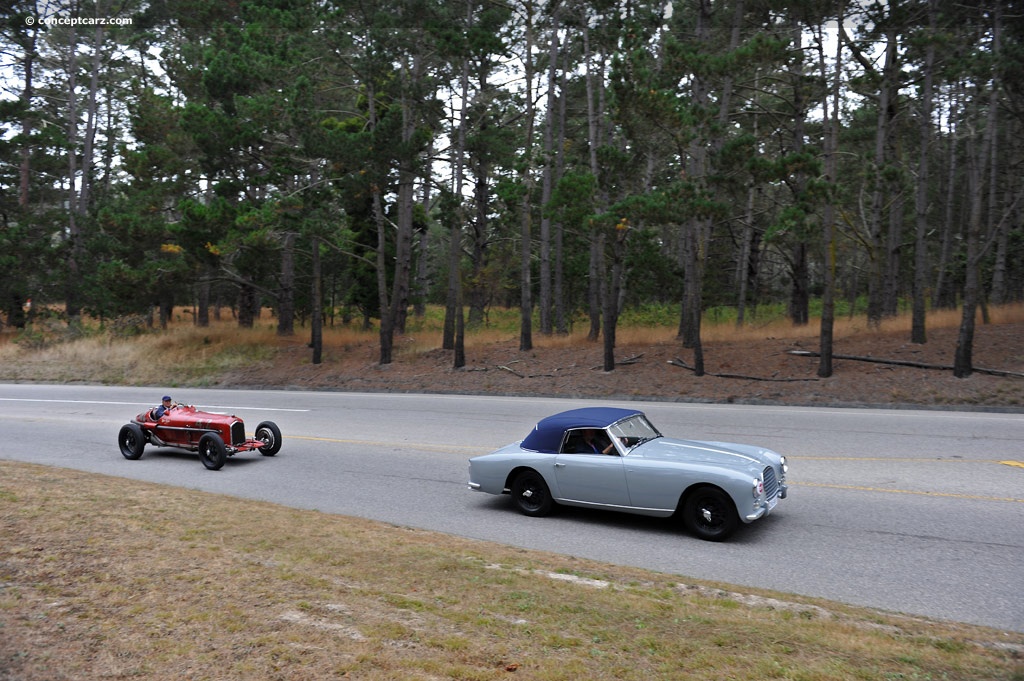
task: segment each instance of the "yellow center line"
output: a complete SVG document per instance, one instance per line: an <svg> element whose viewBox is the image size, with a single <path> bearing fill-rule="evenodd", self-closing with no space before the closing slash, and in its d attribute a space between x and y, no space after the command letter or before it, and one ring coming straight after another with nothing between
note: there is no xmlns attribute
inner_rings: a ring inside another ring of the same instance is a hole
<svg viewBox="0 0 1024 681"><path fill-rule="evenodd" d="M1024 468L1024 462L1008 460L998 462L1001 464L1016 467Z"/></svg>
<svg viewBox="0 0 1024 681"><path fill-rule="evenodd" d="M1020 503L1024 503L1024 499L1008 497L995 497L979 495L952 493L928 491L920 491L897 489L890 489L865 486L845 485L818 483L790 482L789 485L845 490L915 495L934 497L955 498L960 499Z"/></svg>

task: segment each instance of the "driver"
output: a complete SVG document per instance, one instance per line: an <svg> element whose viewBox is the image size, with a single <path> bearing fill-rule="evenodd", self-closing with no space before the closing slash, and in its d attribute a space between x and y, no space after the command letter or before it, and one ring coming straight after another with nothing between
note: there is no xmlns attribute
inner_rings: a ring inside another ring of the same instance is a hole
<svg viewBox="0 0 1024 681"><path fill-rule="evenodd" d="M171 396L163 396L161 404L153 410L153 415L154 419L160 419L164 414L177 405L177 403L173 402Z"/></svg>
<svg viewBox="0 0 1024 681"><path fill-rule="evenodd" d="M591 452L605 454L617 454L613 444L604 435L603 431L599 434L597 430L593 429L587 429L583 431L583 439L582 448L584 452Z"/></svg>

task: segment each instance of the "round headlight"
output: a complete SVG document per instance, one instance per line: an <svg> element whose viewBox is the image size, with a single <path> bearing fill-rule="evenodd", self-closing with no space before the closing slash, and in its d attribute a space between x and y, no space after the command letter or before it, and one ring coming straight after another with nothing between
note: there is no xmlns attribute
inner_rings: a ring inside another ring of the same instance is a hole
<svg viewBox="0 0 1024 681"><path fill-rule="evenodd" d="M788 464L785 456L782 456L781 459L780 463L781 469L783 473L787 473L788 471Z"/></svg>

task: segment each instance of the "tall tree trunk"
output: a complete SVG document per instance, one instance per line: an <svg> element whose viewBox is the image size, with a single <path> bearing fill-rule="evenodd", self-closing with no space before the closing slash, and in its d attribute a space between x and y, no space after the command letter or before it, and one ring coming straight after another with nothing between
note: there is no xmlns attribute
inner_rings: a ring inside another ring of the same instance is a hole
<svg viewBox="0 0 1024 681"><path fill-rule="evenodd" d="M588 288L587 301L590 324L587 337L589 341L595 341L600 337L602 310L602 289L601 285L603 274L602 268L604 248L601 233L597 230L591 230L589 246L588 273Z"/></svg>
<svg viewBox="0 0 1024 681"><path fill-rule="evenodd" d="M742 230L740 246L740 250L737 256L736 274L734 280L736 287L737 313L736 326L741 327L745 324L747 299L749 295L748 289L750 280L750 266L754 227L754 204L756 191L752 183L747 189L746 207L742 221Z"/></svg>
<svg viewBox="0 0 1024 681"><path fill-rule="evenodd" d="M465 366L464 330L465 326L462 293L461 271L462 239L465 220L465 207L463 197L466 139L466 130L468 123L467 108L469 104L469 57L463 59L460 79L461 93L458 128L451 161L453 172L453 196L457 206L451 222L448 261L448 281L444 337L444 348L453 350L453 366L457 369ZM472 22L473 6L472 0L466 0L467 26Z"/></svg>
<svg viewBox="0 0 1024 681"><path fill-rule="evenodd" d="M294 247L297 234L289 231L282 236L281 277L278 298L278 315L277 336L294 336L295 299L294 292L295 281Z"/></svg>
<svg viewBox="0 0 1024 681"><path fill-rule="evenodd" d="M747 189L747 195L746 206L742 223L742 231L740 252L737 258L737 268L735 281L737 292L737 312L736 327L742 327L745 322L748 293L750 265L754 232L756 187L752 181ZM758 138L760 118L756 109L752 114L752 133L755 139ZM754 80L754 91L758 89L759 75L755 69Z"/></svg>
<svg viewBox="0 0 1024 681"><path fill-rule="evenodd" d="M311 364L318 365L322 362L323 340L322 328L323 322L322 268L320 253L320 240L318 236L314 235L311 240L311 268L312 272L311 293L311 335L310 344L312 351Z"/></svg>
<svg viewBox="0 0 1024 681"><path fill-rule="evenodd" d="M954 89L947 116L953 127L952 134L948 135L948 163L945 193L945 212L942 229L942 236L932 303L932 307L950 309L956 306L956 296L949 272L952 261L953 242L958 232L956 214L957 199L960 195L957 179L959 172L958 134L960 125L957 121L961 118L959 102L964 101L963 83L959 82Z"/></svg>
<svg viewBox="0 0 1024 681"><path fill-rule="evenodd" d="M382 366L392 363L394 335L394 318L389 301L387 282L387 228L382 199L379 187L375 187L372 191L373 217L377 230L377 241L376 258L378 297L381 314L379 334L380 351L379 362Z"/></svg>
<svg viewBox="0 0 1024 681"><path fill-rule="evenodd" d="M81 171L80 190L78 202L78 211L81 216L86 216L92 203L94 152L94 147L98 122L98 110L97 95L99 88L99 76L102 65L102 49L104 38L104 27L98 24L94 29L93 42L93 51L86 111L86 127L83 138L82 164Z"/></svg>
<svg viewBox="0 0 1024 681"><path fill-rule="evenodd" d="M34 69L37 56L37 50L36 46L38 33L39 21L35 20L26 35L26 41L23 46L24 54L22 61L24 83L21 95L22 104L24 108L21 123L22 143L20 151L18 204L23 209L29 206L29 193L30 185L32 148L31 141L34 125L32 110L32 99L34 95ZM33 3L32 7L38 16L38 3Z"/></svg>
<svg viewBox="0 0 1024 681"><path fill-rule="evenodd" d="M607 294L604 301L603 320L603 369L607 372L613 371L615 367L614 351L616 342L616 330L620 307L620 294L622 286L624 259L628 229L628 225L623 221L616 225L611 244L611 271L608 278L609 284Z"/></svg>
<svg viewBox="0 0 1024 681"><path fill-rule="evenodd" d="M559 10L557 6L553 13L550 31L548 55L549 61L548 70L544 130L544 145L543 152L544 160L541 197L541 205L542 211L551 199L553 187L555 170L554 129L558 114L556 103L556 80L559 45ZM551 251L552 243L551 226L552 222L550 218L542 214L540 219L539 252L539 321L541 334L551 335L553 331L552 312L552 274Z"/></svg>
<svg viewBox="0 0 1024 681"><path fill-rule="evenodd" d="M994 238L995 253L994 257L991 290L991 303L995 305L1001 305L1009 301L1010 297L1008 293L1007 278L1008 259L1010 248L1010 234L1016 224L1019 231L1020 219L1013 217L1021 215L1021 208L1024 204L1024 182L1018 186L1016 196L1006 209L1006 214L994 228L995 233ZM1019 177L1016 182L1020 183Z"/></svg>
<svg viewBox="0 0 1024 681"><path fill-rule="evenodd" d="M886 168L890 161L887 155L890 143L891 126L895 101L897 50L897 33L894 27L887 30L885 56L879 95L875 144L874 183L868 233L869 248L868 295L868 323L877 327L885 313L885 276L888 249L883 234L883 226L886 207Z"/></svg>
<svg viewBox="0 0 1024 681"><path fill-rule="evenodd" d="M595 180L595 186L600 187L600 170L597 157L597 151L601 143L600 108L597 101L599 88L603 88L603 79L599 87L594 85L595 78L603 78L601 70L597 70L596 77L590 45L589 26L584 22L583 31L583 41L587 113L589 162L590 170ZM602 290L601 277L603 270L601 263L604 256L604 250L599 230L592 229L589 234L590 242L588 272L588 314L590 321L588 340L596 341L600 335L601 327L601 294ZM599 212L603 206L598 206L595 212Z"/></svg>
<svg viewBox="0 0 1024 681"><path fill-rule="evenodd" d="M966 246L966 267L961 321L954 359L954 377L967 378L973 373L973 342L975 327L975 318L981 294L980 273L981 258L983 253L981 246L982 218L984 198L983 185L986 174L986 164L991 158L990 149L996 137L996 122L999 86L989 88L987 118L980 150L976 144L976 136L968 140L968 170L970 197L970 214L967 227ZM993 13L992 40L992 52L997 62L1001 55L1001 41L1002 25L1000 9L998 3ZM993 73L993 81L999 83L998 73Z"/></svg>
<svg viewBox="0 0 1024 681"><path fill-rule="evenodd" d="M928 5L929 42L926 48L924 67L924 77L920 97L920 114L919 137L920 152L916 181L915 206L915 242L912 309L911 343L922 344L927 342L925 294L928 280L927 273L928 253L927 249L929 176L929 159L933 134L932 116L934 68L936 47L935 40L937 9L937 0L929 0Z"/></svg>
<svg viewBox="0 0 1024 681"><path fill-rule="evenodd" d="M412 258L414 191L415 174L403 160L399 171L398 202L398 216L395 249L395 266L393 278L392 307L390 312L395 333L404 334L407 320L410 300L410 284L412 272ZM407 130L409 137L404 140L407 144L411 139L411 131Z"/></svg>
<svg viewBox="0 0 1024 681"><path fill-rule="evenodd" d="M555 251L554 260L553 285L554 293L554 318L555 331L559 334L568 334L566 306L564 290L564 227L561 221L555 223L554 247ZM558 100L559 121L558 125L557 164L557 177L563 177L565 164L566 116L567 98L566 75L568 69L568 57L566 57L566 65L561 69L560 78L560 91L562 95Z"/></svg>
<svg viewBox="0 0 1024 681"><path fill-rule="evenodd" d="M376 275L378 299L380 314L379 343L380 349L379 364L386 365L392 363L394 335L394 315L390 304L388 287L387 222L384 210L382 192L380 185L382 178L372 184L371 197L372 213L377 235L376 256ZM374 131L379 123L377 112L376 92L372 84L368 86L366 95L368 127Z"/></svg>
<svg viewBox="0 0 1024 681"><path fill-rule="evenodd" d="M431 273L430 266L431 261L428 255L430 247L430 230L424 227L417 230L414 251L419 254L416 260L415 282L413 288L413 314L418 319L422 319L426 312L426 304L429 294L429 285ZM429 169L420 176L421 195L419 202L424 214L429 215L431 206L432 186ZM435 157L435 150L433 144L429 154L431 158Z"/></svg>
<svg viewBox="0 0 1024 681"><path fill-rule="evenodd" d="M791 323L796 326L806 326L809 322L810 286L810 267L808 261L808 249L807 238L803 233L807 228L805 223L799 229L796 240L789 252L790 260L791 287L788 312ZM793 114L793 130L792 149L794 154L799 155L805 151L806 135L807 99L804 85L805 75L804 70L803 25L794 17L790 28L794 43L795 55L792 59L792 70L790 76L792 82ZM807 172L800 170L793 177L793 191L795 203L804 203L808 182Z"/></svg>
<svg viewBox="0 0 1024 681"><path fill-rule="evenodd" d="M81 306L79 287L79 262L82 250L81 223L79 216L77 141L79 136L78 119L77 75L78 64L77 55L77 32L74 24L69 31L68 62L67 66L68 78L68 114L67 123L68 149L68 250L66 263L65 299L66 313L69 323L74 323L80 318Z"/></svg>
<svg viewBox="0 0 1024 681"><path fill-rule="evenodd" d="M702 216L692 216L683 227L684 289L680 327L683 346L694 350L694 374L701 377L705 373L701 335L701 327L703 307L703 280L711 223L709 218ZM708 150L702 134L696 134L690 142L687 157L687 174L691 181L699 183L702 188L706 188L708 181ZM710 44L711 14L710 0L699 0L695 34L698 43L706 45ZM698 72L693 74L691 89L695 110L706 110L709 105L708 83L705 75Z"/></svg>
<svg viewBox="0 0 1024 681"><path fill-rule="evenodd" d="M491 189L490 182L491 167L487 161L476 160L474 171L474 200L475 210L471 234L472 241L470 249L471 271L467 284L468 310L468 326L473 327L483 324L487 302L487 288L484 279L488 264L489 252L488 236L489 228L490 193Z"/></svg>
<svg viewBox="0 0 1024 681"><path fill-rule="evenodd" d="M213 274L210 268L204 268L197 281L196 290L197 307L195 321L197 327L204 328L210 327L210 307L212 280Z"/></svg>
<svg viewBox="0 0 1024 681"><path fill-rule="evenodd" d="M249 329L253 328L255 320L255 312L257 305L258 295L254 286L247 281L239 281L238 298L238 324L239 328L245 328Z"/></svg>
<svg viewBox="0 0 1024 681"><path fill-rule="evenodd" d="M823 209L824 283L819 339L819 363L817 373L818 377L827 378L833 375L833 363L836 277L835 236L835 196L833 191ZM839 120L842 102L841 79L842 40L836 40L834 66L829 91L823 101L824 152L825 178L830 187L835 187L838 180L838 158ZM819 27L818 39L819 72L823 75L829 73L825 56L824 27ZM838 25L842 25L845 17L845 3L840 3L837 19Z"/></svg>
<svg viewBox="0 0 1024 681"><path fill-rule="evenodd" d="M395 241L395 266L393 278L392 307L390 311L394 333L404 334L410 301L410 285L412 274L412 250L416 176L411 151L407 151L399 163L398 177L397 226ZM407 150L411 148L416 130L416 124L410 96L404 93L401 99L402 129L401 135L403 148ZM420 57L416 55L413 66L403 66L404 79L411 83L419 81L421 68Z"/></svg>
<svg viewBox="0 0 1024 681"><path fill-rule="evenodd" d="M532 230L533 158L533 140L535 117L535 108L533 100L533 81L534 73L533 50L533 32L534 6L532 0L526 0L524 5L525 17L524 73L525 83L525 143L523 168L520 179L522 185L520 249L520 298L521 316L519 349L524 351L532 349L532 312L533 308L532 293Z"/></svg>

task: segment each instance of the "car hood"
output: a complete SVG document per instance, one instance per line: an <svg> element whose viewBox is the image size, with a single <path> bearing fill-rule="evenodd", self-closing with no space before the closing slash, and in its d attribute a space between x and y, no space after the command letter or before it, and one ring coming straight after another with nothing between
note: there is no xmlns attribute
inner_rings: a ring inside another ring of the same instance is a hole
<svg viewBox="0 0 1024 681"><path fill-rule="evenodd" d="M774 453L764 448L734 443L688 440L661 437L639 446L630 456L640 456L647 459L672 461L723 466L744 470L752 468L757 469L774 463L773 458Z"/></svg>

